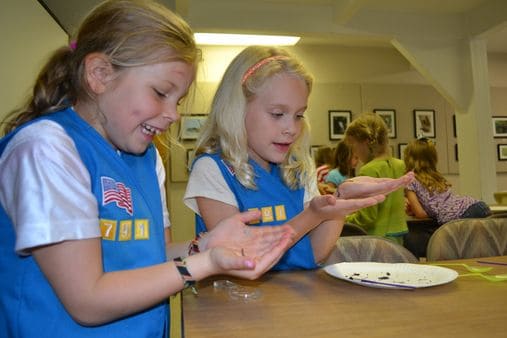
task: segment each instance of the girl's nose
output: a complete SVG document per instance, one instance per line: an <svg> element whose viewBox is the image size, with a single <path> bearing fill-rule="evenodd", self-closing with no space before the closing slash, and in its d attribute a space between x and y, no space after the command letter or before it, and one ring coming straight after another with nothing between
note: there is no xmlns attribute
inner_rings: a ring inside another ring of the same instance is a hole
<svg viewBox="0 0 507 338"><path fill-rule="evenodd" d="M290 120L292 121L287 121L286 125L284 127L283 134L293 136L297 134L299 128L297 123L298 122Z"/></svg>
<svg viewBox="0 0 507 338"><path fill-rule="evenodd" d="M164 108L163 112L162 113L162 117L171 121L171 123L178 120L180 118L180 114L179 113L176 105L172 104L167 104Z"/></svg>

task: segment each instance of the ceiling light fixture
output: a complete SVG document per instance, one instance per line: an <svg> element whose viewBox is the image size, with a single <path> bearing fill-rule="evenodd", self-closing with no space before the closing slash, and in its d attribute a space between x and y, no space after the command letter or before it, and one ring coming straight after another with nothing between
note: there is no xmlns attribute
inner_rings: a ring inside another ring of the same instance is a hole
<svg viewBox="0 0 507 338"><path fill-rule="evenodd" d="M198 45L235 45L239 46L256 45L265 45L288 46L295 45L300 39L300 37L294 36L266 35L237 34L236 34L208 33L195 33L194 36Z"/></svg>

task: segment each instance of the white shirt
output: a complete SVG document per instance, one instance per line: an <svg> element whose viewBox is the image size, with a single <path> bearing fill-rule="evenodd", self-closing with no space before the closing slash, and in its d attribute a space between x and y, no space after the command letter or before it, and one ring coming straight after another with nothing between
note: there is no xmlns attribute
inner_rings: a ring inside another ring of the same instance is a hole
<svg viewBox="0 0 507 338"><path fill-rule="evenodd" d="M97 201L91 190L91 181L89 173L82 161L73 141L59 124L52 121L44 120L21 129L10 141L0 159L0 202L14 224L16 235L15 251L26 254L29 248L71 240L101 237ZM164 227L170 226L169 215L167 210L164 184L165 172L160 156L157 151L157 172L163 205Z"/></svg>
<svg viewBox="0 0 507 338"><path fill-rule="evenodd" d="M238 205L234 194L226 182L217 164L212 158L206 156L198 159L193 165L187 185L183 201L185 205L191 209L196 213L200 215L196 200L196 197L203 197L215 200L237 207ZM310 186L305 189L304 200L305 205L314 197L319 194L316 179Z"/></svg>

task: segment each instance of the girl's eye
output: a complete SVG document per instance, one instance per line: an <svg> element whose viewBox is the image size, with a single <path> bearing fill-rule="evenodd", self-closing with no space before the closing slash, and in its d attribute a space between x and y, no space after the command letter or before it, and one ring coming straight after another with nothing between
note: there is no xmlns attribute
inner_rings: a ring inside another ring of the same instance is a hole
<svg viewBox="0 0 507 338"><path fill-rule="evenodd" d="M298 119L305 119L305 115L303 114L297 114L296 117Z"/></svg>
<svg viewBox="0 0 507 338"><path fill-rule="evenodd" d="M166 98L167 96L168 95L154 88L154 90L157 95L158 96L162 98Z"/></svg>
<svg viewBox="0 0 507 338"><path fill-rule="evenodd" d="M271 115L276 118L278 118L284 116L284 113L282 112L271 112Z"/></svg>

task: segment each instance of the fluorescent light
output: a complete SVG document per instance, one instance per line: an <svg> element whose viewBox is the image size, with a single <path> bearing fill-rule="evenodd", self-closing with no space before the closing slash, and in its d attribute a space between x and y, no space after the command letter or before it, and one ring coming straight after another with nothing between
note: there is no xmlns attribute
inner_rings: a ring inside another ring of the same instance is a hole
<svg viewBox="0 0 507 338"><path fill-rule="evenodd" d="M238 45L242 46L251 45L267 45L288 46L295 45L299 41L300 37L294 36L266 35L235 34L209 33L195 33L194 36L198 45Z"/></svg>

